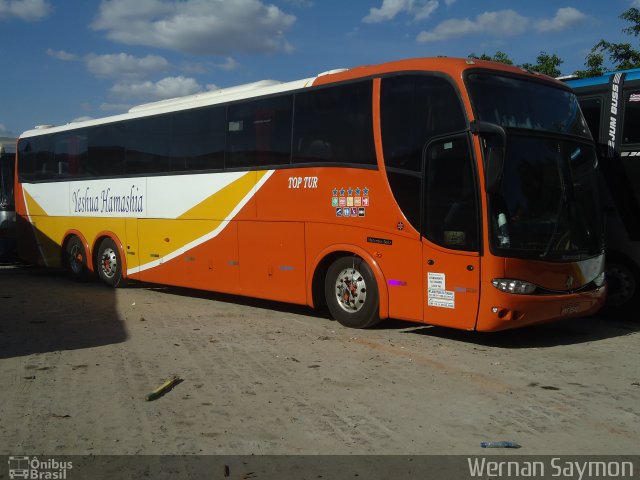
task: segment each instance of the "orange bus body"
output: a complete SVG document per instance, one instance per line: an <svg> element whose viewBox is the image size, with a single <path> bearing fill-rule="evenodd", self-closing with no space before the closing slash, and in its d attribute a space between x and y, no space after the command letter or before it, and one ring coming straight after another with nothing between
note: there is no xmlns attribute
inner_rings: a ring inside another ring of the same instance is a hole
<svg viewBox="0 0 640 480"><path fill-rule="evenodd" d="M405 60L376 66L361 67L316 77L305 89L368 78L372 80L373 135L377 165L368 169L345 166L288 166L230 172L203 172L185 175L154 175L119 178L117 182L131 184L130 194L117 194L120 210L128 210L127 215L92 215L87 205L97 201L96 209L109 209L108 179L46 183L16 180L16 207L19 220L19 249L21 257L36 264L60 267L71 237L79 239L83 247L81 260L90 273L99 270L98 248L106 237L112 239L117 247L123 278L319 307L324 301L325 278L332 261L340 256L364 260L373 273L379 297L378 312L380 319L391 318L468 330L495 331L591 314L601 307L605 292L604 286L580 292L576 287L590 283L603 272L603 255L580 261L552 262L501 257L491 253L481 138L473 134L471 148L477 171L480 211L480 246L476 252L453 250L432 242L413 227L397 203L386 176L380 115L381 77L399 72L436 72L450 81L459 93L468 123L474 120L474 111L463 78L467 69L482 69L540 81L539 77L511 67L488 62L438 58ZM152 205L174 199L179 203L199 185L224 175L229 176L203 198L192 201L186 210L173 214L154 213ZM499 278L516 278L539 286L556 294L524 295L502 292L491 283ZM90 213L65 215L58 212L73 204ZM138 199L145 204L143 216L131 213ZM60 208L49 207L49 198L62 198ZM336 216L339 208L349 209L349 215ZM27 132L25 139L39 134Z"/></svg>

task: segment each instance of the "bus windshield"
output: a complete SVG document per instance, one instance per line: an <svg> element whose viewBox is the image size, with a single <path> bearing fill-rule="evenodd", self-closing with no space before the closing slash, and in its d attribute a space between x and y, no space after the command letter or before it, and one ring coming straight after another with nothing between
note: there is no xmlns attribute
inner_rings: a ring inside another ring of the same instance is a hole
<svg viewBox="0 0 640 480"><path fill-rule="evenodd" d="M506 144L501 182L489 195L489 214L492 249L504 256L553 260L581 259L600 254L603 248L603 226L597 186L597 160L591 137L575 97L570 91L541 83L507 77L473 73L467 79L477 119L501 125L506 131Z"/></svg>

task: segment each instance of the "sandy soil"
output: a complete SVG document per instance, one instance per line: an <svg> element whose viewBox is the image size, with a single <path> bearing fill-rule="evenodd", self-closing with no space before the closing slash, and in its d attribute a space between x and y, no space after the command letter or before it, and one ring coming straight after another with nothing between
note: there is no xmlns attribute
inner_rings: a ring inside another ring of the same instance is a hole
<svg viewBox="0 0 640 480"><path fill-rule="evenodd" d="M498 334L475 334L387 320L374 330L350 330L306 308L185 290L139 285L115 291L94 283L76 284L57 272L3 265L0 276L0 455L66 454L482 454L481 441L510 440L520 444L522 454L640 454L640 322L636 319L594 317ZM145 396L174 374L183 380L159 400L145 401Z"/></svg>

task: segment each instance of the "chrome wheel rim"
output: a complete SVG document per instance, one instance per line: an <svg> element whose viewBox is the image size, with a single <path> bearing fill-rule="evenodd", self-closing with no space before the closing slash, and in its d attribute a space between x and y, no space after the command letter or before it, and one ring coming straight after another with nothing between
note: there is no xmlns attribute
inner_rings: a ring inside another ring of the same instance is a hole
<svg viewBox="0 0 640 480"><path fill-rule="evenodd" d="M366 283L361 273L356 268L348 268L341 271L336 280L335 285L336 299L339 306L345 311L351 313L355 313L361 310L366 303L367 289Z"/></svg>
<svg viewBox="0 0 640 480"><path fill-rule="evenodd" d="M102 252L101 261L101 268L102 272L106 278L112 278L116 273L118 264L116 252L111 248L107 248Z"/></svg>

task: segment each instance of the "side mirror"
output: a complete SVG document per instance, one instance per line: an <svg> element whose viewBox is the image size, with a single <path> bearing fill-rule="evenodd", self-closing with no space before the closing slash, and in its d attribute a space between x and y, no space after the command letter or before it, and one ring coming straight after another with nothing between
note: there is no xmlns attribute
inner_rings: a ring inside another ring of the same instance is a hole
<svg viewBox="0 0 640 480"><path fill-rule="evenodd" d="M497 193L501 185L504 167L506 144L506 131L499 125L487 122L479 122L475 121L471 123L471 132L482 137L483 143L485 182L485 190L489 193Z"/></svg>

